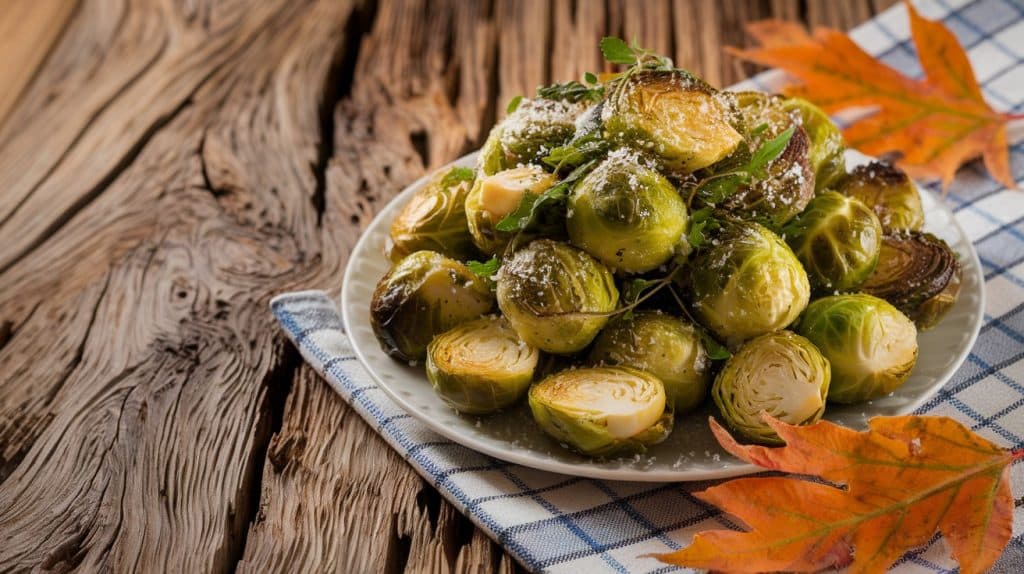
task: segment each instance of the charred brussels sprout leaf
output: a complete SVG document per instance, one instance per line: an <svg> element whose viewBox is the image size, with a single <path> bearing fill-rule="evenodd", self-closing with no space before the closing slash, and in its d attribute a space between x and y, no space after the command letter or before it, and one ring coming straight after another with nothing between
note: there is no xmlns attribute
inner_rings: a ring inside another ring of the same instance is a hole
<svg viewBox="0 0 1024 574"><path fill-rule="evenodd" d="M806 273L789 247L773 232L756 223L729 223L722 228L711 244L700 250L690 263L689 285L697 318L718 338L733 346L761 334L784 328L795 320L808 303L810 290Z"/></svg>
<svg viewBox="0 0 1024 574"><path fill-rule="evenodd" d="M602 112L602 120L609 138L615 143L641 150L657 159L664 170L678 174L685 174L712 165L732 153L744 139L730 124L727 107L707 84L684 72L673 70L669 71L643 71L625 76L617 83L605 101Z"/></svg>
<svg viewBox="0 0 1024 574"><path fill-rule="evenodd" d="M690 411L702 402L707 394L710 364L698 329L684 319L654 311L643 311L635 314L632 319L618 318L610 323L599 335L589 355L589 361L594 364L631 366L648 372L659 378L664 385L669 405L678 413Z"/></svg>
<svg viewBox="0 0 1024 574"><path fill-rule="evenodd" d="M568 142L575 133L575 118L585 110L584 104L565 100L556 100L540 98L531 100L522 99L508 116L493 128L481 150L477 168L484 175L492 175L502 170L528 164L538 164L551 150Z"/></svg>
<svg viewBox="0 0 1024 574"><path fill-rule="evenodd" d="M488 414L512 405L525 394L532 380L539 358L539 352L521 341L516 333L504 319L497 317L485 317L474 321L463 323L435 337L428 346L426 371L435 391L447 403L460 412L471 414Z"/></svg>
<svg viewBox="0 0 1024 574"><path fill-rule="evenodd" d="M462 264L435 252L419 251L404 258L381 279L374 292L371 303L371 324L383 350L390 355L403 360L414 361L423 359L426 354L426 347L435 336L463 322L477 318L490 311L495 301L488 285Z"/></svg>
<svg viewBox="0 0 1024 574"><path fill-rule="evenodd" d="M782 105L787 110L798 114L800 123L809 136L810 149L809 154L810 165L814 175L815 189L819 191L830 187L845 175L844 140L838 128L820 108L803 99L793 97L785 100Z"/></svg>
<svg viewBox="0 0 1024 574"><path fill-rule="evenodd" d="M612 268L631 273L638 273L653 269L669 260L676 252L687 225L687 210L684 202L672 184L655 170L642 164L633 151L617 150L575 186L569 198L566 222L570 241Z"/></svg>
<svg viewBox="0 0 1024 574"><path fill-rule="evenodd" d="M912 319L918 328L924 330L935 325L955 303L959 293L962 276L962 269L956 255L945 242L931 234L918 232L892 233L883 238L878 266L862 287L865 292L886 300Z"/></svg>
<svg viewBox="0 0 1024 574"><path fill-rule="evenodd" d="M873 271L878 260L882 237L882 230L877 218L869 208L859 201L832 191L825 191L812 200L805 211L783 229L784 235L807 272L812 288L817 292L845 291L854 289L861 285Z"/></svg>
<svg viewBox="0 0 1024 574"><path fill-rule="evenodd" d="M498 274L497 295L500 308L522 339L529 344L547 352L561 354L577 352L590 343L608 320L608 314L615 309L619 295L610 272L599 262L584 252L568 245L550 240L543 239L534 241L505 261Z"/></svg>
<svg viewBox="0 0 1024 574"><path fill-rule="evenodd" d="M714 381L711 394L723 418L730 427L748 440L763 444L782 444L781 438L762 419L763 412L793 425L805 425L818 421L823 414L831 378L830 363L808 339L787 331L761 335L745 343L739 351L729 359Z"/></svg>
<svg viewBox="0 0 1024 574"><path fill-rule="evenodd" d="M882 299L866 294L852 294L831 296L816 300L808 307L796 328L797 332L814 343L831 364L832 380L828 399L838 403L855 403L884 396L900 387L909 376L916 362L918 351L917 332L913 323L897 309Z"/></svg>
<svg viewBox="0 0 1024 574"><path fill-rule="evenodd" d="M880 162L873 162L856 168L837 185L841 193L858 199L874 211L886 231L903 230L920 231L924 222L924 215L920 197L916 186L903 171L889 164Z"/></svg>
<svg viewBox="0 0 1024 574"><path fill-rule="evenodd" d="M396 262L416 251L427 250L438 252L456 259L466 259L477 253L466 222L465 201L474 178L473 169L455 167L439 171L426 186L419 190L403 208L393 222L390 230L391 244L388 251L389 258Z"/></svg>
<svg viewBox="0 0 1024 574"><path fill-rule="evenodd" d="M530 409L536 422L548 434L560 442L586 455L597 457L605 457L645 452L648 447L664 440L671 431L673 422L672 410L666 407L666 394L661 381L649 373L629 367L599 367L567 370L548 377L530 388L528 395Z"/></svg>

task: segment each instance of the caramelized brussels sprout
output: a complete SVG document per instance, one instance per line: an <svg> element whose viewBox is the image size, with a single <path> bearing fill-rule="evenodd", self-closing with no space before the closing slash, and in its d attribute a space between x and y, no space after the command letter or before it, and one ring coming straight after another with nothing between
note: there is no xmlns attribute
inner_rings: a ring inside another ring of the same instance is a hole
<svg viewBox="0 0 1024 574"><path fill-rule="evenodd" d="M387 255L394 263L416 251L426 250L434 251L458 260L470 259L477 252L467 225L465 202L474 178L473 169L454 167L439 170L427 185L420 189L403 208L392 223L390 231L391 243Z"/></svg>
<svg viewBox="0 0 1024 574"><path fill-rule="evenodd" d="M678 174L688 173L712 165L732 153L744 139L730 123L728 106L706 83L687 73L676 71L646 71L628 76L623 83L614 86L603 106L602 119L606 131L613 142L642 150L656 158L665 170Z"/></svg>
<svg viewBox="0 0 1024 574"><path fill-rule="evenodd" d="M425 358L427 346L434 337L463 322L477 318L492 310L494 298L488 285L462 264L435 252L419 251L405 257L378 282L371 301L371 325L383 350L389 355L403 360L416 361Z"/></svg>
<svg viewBox="0 0 1024 574"><path fill-rule="evenodd" d="M648 372L659 378L664 385L669 404L677 414L690 411L702 403L707 393L709 378L710 363L697 329L684 319L655 311L640 311L631 319L619 318L611 322L599 335L589 355L589 361L594 364L631 366Z"/></svg>
<svg viewBox="0 0 1024 574"><path fill-rule="evenodd" d="M711 245L701 250L689 265L691 270L689 280L694 308L698 319L720 339L733 346L761 334L782 329L795 320L809 302L810 288L806 273L789 247L773 232L756 223L728 224Z"/></svg>
<svg viewBox="0 0 1024 574"><path fill-rule="evenodd" d="M841 193L858 199L874 211L878 217L884 230L920 230L924 222L924 213L917 187L903 171L889 164L877 161L857 167L837 185Z"/></svg>
<svg viewBox="0 0 1024 574"><path fill-rule="evenodd" d="M961 267L956 255L945 242L931 234L913 231L886 235L882 242L878 266L862 287L863 291L888 301L914 321L918 329L924 330L934 326L955 303L959 293L962 276Z"/></svg>
<svg viewBox="0 0 1024 574"><path fill-rule="evenodd" d="M671 431L673 423L672 410L666 408L666 395L662 382L649 373L629 367L601 367L568 370L548 377L531 387L528 394L528 400L534 419L543 430L561 443L589 456L603 457L644 452L647 447L663 441Z"/></svg>
<svg viewBox="0 0 1024 574"><path fill-rule="evenodd" d="M526 393L538 364L539 352L522 341L505 319L492 316L463 323L435 337L428 346L426 373L435 391L444 401L460 412L472 414L488 414L512 405Z"/></svg>
<svg viewBox="0 0 1024 574"><path fill-rule="evenodd" d="M784 109L798 114L800 123L808 135L810 147L809 154L810 165L814 174L815 190L819 191L830 187L846 174L844 156L845 146L843 138L838 128L831 120L826 113L813 104L801 98L792 97L786 99L782 104Z"/></svg>
<svg viewBox="0 0 1024 574"><path fill-rule="evenodd" d="M672 184L656 170L642 164L635 153L628 150L617 150L575 186L569 198L567 217L567 228L571 242L612 268L630 273L637 273L654 269L669 260L675 253L688 222L686 205Z"/></svg>
<svg viewBox="0 0 1024 574"><path fill-rule="evenodd" d="M804 211L783 229L783 233L807 273L812 289L819 292L845 291L855 289L872 273L878 260L882 237L881 226L875 214L861 202L833 191L825 191L813 199Z"/></svg>
<svg viewBox="0 0 1024 574"><path fill-rule="evenodd" d="M608 314L615 309L619 295L612 275L605 266L586 253L569 245L546 239L534 241L516 253L504 263L498 273L497 296L500 309L525 342L547 352L561 354L577 352L589 344L608 320Z"/></svg>
<svg viewBox="0 0 1024 574"><path fill-rule="evenodd" d="M748 440L762 444L782 444L783 442L774 431L760 416L765 413L790 424L805 425L818 421L824 412L831 376L829 362L808 339L787 331L762 335L745 343L736 354L731 357L715 379L711 393L714 401L727 425Z"/></svg>
<svg viewBox="0 0 1024 574"><path fill-rule="evenodd" d="M828 400L839 403L855 403L884 396L900 387L908 378L916 362L918 353L917 332L913 323L897 309L885 301L871 295L860 293L825 297L810 304L796 327L796 332L810 340L831 363L832 377Z"/></svg>
<svg viewBox="0 0 1024 574"><path fill-rule="evenodd" d="M514 234L510 232L497 230L496 226L503 218L514 211L526 194L539 195L556 183L557 178L539 167L531 165L500 171L491 175L478 177L465 200L465 211L468 222L468 230L475 246L488 255L496 254L506 246Z"/></svg>
<svg viewBox="0 0 1024 574"><path fill-rule="evenodd" d="M808 160L808 138L803 129L797 126L786 147L779 156L767 165L766 175L747 186L742 187L728 197L721 207L744 219L754 221L773 229L777 229L790 220L804 209L814 196L814 175Z"/></svg>
<svg viewBox="0 0 1024 574"><path fill-rule="evenodd" d="M583 103L538 98L533 100L523 100L515 110L493 128L481 150L477 166L483 175L492 175L502 170L529 164L540 164L542 160L553 149L566 143L574 134L576 128L575 119L586 109Z"/></svg>

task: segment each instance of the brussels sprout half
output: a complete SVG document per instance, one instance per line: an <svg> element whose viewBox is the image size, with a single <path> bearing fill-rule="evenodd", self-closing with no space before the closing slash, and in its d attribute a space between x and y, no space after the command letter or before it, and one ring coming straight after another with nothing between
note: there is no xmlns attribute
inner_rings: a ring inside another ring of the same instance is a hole
<svg viewBox="0 0 1024 574"><path fill-rule="evenodd" d="M882 237L881 225L873 212L857 199L831 191L825 191L813 199L804 211L783 228L783 234L807 273L812 289L818 292L847 291L858 287L874 270L878 260Z"/></svg>
<svg viewBox="0 0 1024 574"><path fill-rule="evenodd" d="M857 198L874 211L878 217L884 230L920 230L924 223L924 213L919 193L916 186L903 171L889 164L877 161L857 167L845 178L838 183L838 191L846 195Z"/></svg>
<svg viewBox="0 0 1024 574"><path fill-rule="evenodd" d="M808 339L787 331L761 335L747 342L727 362L714 381L711 394L723 418L730 427L748 440L763 444L780 444L784 442L762 418L763 412L790 424L805 425L818 421L823 414L831 378L830 363Z"/></svg>
<svg viewBox="0 0 1024 574"><path fill-rule="evenodd" d="M502 170L529 164L539 164L555 148L564 144L572 138L576 129L575 119L585 110L585 104L539 98L532 100L523 100L515 110L493 128L482 148L478 161L478 168L483 175L492 175Z"/></svg>
<svg viewBox="0 0 1024 574"><path fill-rule="evenodd" d="M569 198L566 224L571 242L614 269L630 273L637 273L654 269L672 258L687 227L688 216L686 205L672 184L656 170L642 164L635 152L623 149L614 151L602 163L575 186Z"/></svg>
<svg viewBox="0 0 1024 574"><path fill-rule="evenodd" d="M428 346L426 371L435 391L447 403L460 412L472 414L488 414L514 404L525 394L533 378L539 359L539 352L523 342L504 318L492 316L463 323L435 337Z"/></svg>
<svg viewBox="0 0 1024 574"><path fill-rule="evenodd" d="M435 252L419 251L405 257L378 282L371 301L371 325L384 351L391 356L408 361L425 359L427 346L435 336L463 322L477 318L491 310L494 304L494 298L488 285L462 264Z"/></svg>
<svg viewBox="0 0 1024 574"><path fill-rule="evenodd" d="M531 387L528 394L528 400L534 419L543 430L561 443L589 456L604 457L645 452L647 447L663 441L671 431L673 423L672 410L666 408L666 395L662 382L649 373L629 367L600 367L568 370L548 377Z"/></svg>
<svg viewBox="0 0 1024 574"><path fill-rule="evenodd" d="M961 285L962 269L956 255L945 242L930 233L910 232L889 234L883 237L878 266L862 287L863 291L881 298L892 304L914 321L918 329L924 330L934 326L956 302Z"/></svg>
<svg viewBox="0 0 1024 574"><path fill-rule="evenodd" d="M838 128L824 111L804 99L791 97L784 100L782 105L785 110L798 113L800 122L808 136L810 145L809 160L811 168L814 173L815 190L819 191L828 188L845 175L844 140Z"/></svg>
<svg viewBox="0 0 1024 574"><path fill-rule="evenodd" d="M659 378L664 385L669 404L676 413L688 412L698 406L706 397L708 388L710 363L699 333L693 325L684 319L655 311L642 311L636 313L632 319L616 318L600 333L589 355L589 361L594 364L631 366L648 372Z"/></svg>
<svg viewBox="0 0 1024 574"><path fill-rule="evenodd" d="M505 261L498 273L497 296L499 307L523 340L529 344L549 353L564 354L577 352L589 344L608 320L608 314L615 309L619 294L612 275L606 267L585 252L563 243L545 239L532 242Z"/></svg>
<svg viewBox="0 0 1024 574"><path fill-rule="evenodd" d="M388 250L388 257L395 263L415 251L429 250L460 260L467 260L477 253L467 225L465 202L474 178L473 169L456 167L439 170L427 185L420 189L402 209L392 223L390 230L391 245Z"/></svg>
<svg viewBox="0 0 1024 574"><path fill-rule="evenodd" d="M506 216L516 210L519 204L527 194L540 195L556 183L557 178L539 167L530 165L504 170L488 175L479 176L466 197L464 206L467 219L468 229L472 242L483 252L489 255L494 255L503 249L514 236L514 232L498 230L496 226Z"/></svg>
<svg viewBox="0 0 1024 574"><path fill-rule="evenodd" d="M712 165L730 154L743 142L743 138L730 123L728 106L709 85L689 74L678 70L670 71L646 71L630 75L620 84L615 84L602 109L602 120L608 136L613 142L642 150L656 158L664 170L677 174L685 174Z"/></svg>
<svg viewBox="0 0 1024 574"><path fill-rule="evenodd" d="M829 361L832 369L832 380L828 400L839 403L855 403L884 396L900 387L908 378L916 362L918 353L917 332L913 323L897 309L885 301L871 295L860 293L825 297L810 304L796 327L796 332L812 341Z"/></svg>
<svg viewBox="0 0 1024 574"><path fill-rule="evenodd" d="M698 319L720 339L733 346L758 335L784 328L794 321L807 305L811 293L807 275L797 259L785 242L767 228L755 223L738 224L729 223L711 245L701 250L688 266L690 270L689 283L694 309Z"/></svg>

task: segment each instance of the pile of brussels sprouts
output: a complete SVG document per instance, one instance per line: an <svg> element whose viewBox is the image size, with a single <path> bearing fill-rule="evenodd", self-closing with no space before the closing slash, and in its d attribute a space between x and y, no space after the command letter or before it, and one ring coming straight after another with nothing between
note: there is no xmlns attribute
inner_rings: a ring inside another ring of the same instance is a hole
<svg viewBox="0 0 1024 574"><path fill-rule="evenodd" d="M664 58L608 38L601 46L611 62L629 65L622 73L540 88L535 99L515 99L483 145L476 168L443 168L413 197L393 222L388 254L394 265L373 292L371 323L384 351L413 365L423 362L436 394L461 413L483 415L512 407L526 398L536 424L562 445L596 458L638 453L667 438L676 416L685 416L711 397L723 421L748 441L773 445L781 440L762 419L762 412L796 425L820 420L828 403L856 403L888 395L907 381L918 357L917 330L932 327L955 302L962 273L956 256L942 240L921 231L924 213L916 187L902 171L880 161L846 172L842 136L827 116L807 101L760 93L719 91Z"/></svg>

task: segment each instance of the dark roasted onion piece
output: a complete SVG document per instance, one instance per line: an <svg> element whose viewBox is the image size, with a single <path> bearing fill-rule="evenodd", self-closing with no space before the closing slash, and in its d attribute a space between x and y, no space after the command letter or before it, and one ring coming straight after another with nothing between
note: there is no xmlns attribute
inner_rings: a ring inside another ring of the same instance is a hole
<svg viewBox="0 0 1024 574"><path fill-rule="evenodd" d="M884 237L877 266L873 273L862 286L863 291L887 300L914 321L919 329L926 329L934 326L955 303L960 289L962 270L956 255L945 242L931 234L920 232L891 233Z"/></svg>

